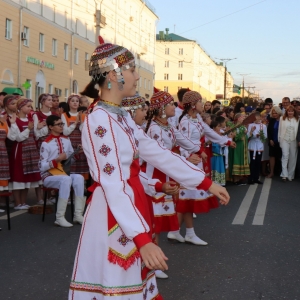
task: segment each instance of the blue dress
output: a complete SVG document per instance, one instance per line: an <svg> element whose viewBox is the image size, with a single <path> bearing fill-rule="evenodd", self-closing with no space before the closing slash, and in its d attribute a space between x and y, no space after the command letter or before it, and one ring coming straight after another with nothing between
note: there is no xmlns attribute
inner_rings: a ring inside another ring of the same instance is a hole
<svg viewBox="0 0 300 300"><path fill-rule="evenodd" d="M224 156L222 147L218 144L214 143L212 143L212 149L213 155L211 159L211 167L212 181L220 185L225 186L226 183L225 174Z"/></svg>

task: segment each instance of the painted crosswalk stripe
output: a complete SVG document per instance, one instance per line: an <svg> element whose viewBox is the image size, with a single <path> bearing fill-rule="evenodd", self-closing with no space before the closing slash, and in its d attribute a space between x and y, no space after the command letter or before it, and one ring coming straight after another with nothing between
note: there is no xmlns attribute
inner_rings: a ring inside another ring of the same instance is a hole
<svg viewBox="0 0 300 300"><path fill-rule="evenodd" d="M264 181L263 187L260 196L259 200L255 214L252 225L263 225L266 211L267 204L269 196L272 179L267 179L267 177Z"/></svg>
<svg viewBox="0 0 300 300"><path fill-rule="evenodd" d="M14 218L13 217L29 212L26 210L21 210L17 211L10 213L10 218ZM0 217L0 220L7 220L7 216L5 213L5 215Z"/></svg>
<svg viewBox="0 0 300 300"><path fill-rule="evenodd" d="M232 223L234 225L243 225L245 221L247 215L251 204L255 194L256 190L258 186L257 184L253 185L250 185L246 194L235 217Z"/></svg>

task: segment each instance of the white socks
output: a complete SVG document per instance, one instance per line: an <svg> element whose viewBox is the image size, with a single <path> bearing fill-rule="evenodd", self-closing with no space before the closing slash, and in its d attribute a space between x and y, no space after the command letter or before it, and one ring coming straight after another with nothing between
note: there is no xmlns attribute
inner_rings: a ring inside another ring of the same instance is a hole
<svg viewBox="0 0 300 300"><path fill-rule="evenodd" d="M195 235L194 228L186 228L186 236L194 236Z"/></svg>

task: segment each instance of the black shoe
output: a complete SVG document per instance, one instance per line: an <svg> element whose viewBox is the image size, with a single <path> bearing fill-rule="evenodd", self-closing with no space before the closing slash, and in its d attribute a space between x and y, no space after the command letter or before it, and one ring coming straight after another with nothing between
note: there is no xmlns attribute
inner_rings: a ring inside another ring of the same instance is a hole
<svg viewBox="0 0 300 300"><path fill-rule="evenodd" d="M254 183L254 181L252 180L248 180L248 184L251 185L255 184Z"/></svg>
<svg viewBox="0 0 300 300"><path fill-rule="evenodd" d="M242 180L240 180L234 183L234 184L238 186L242 186L247 184Z"/></svg>
<svg viewBox="0 0 300 300"><path fill-rule="evenodd" d="M264 183L259 180L255 181L253 181L255 182L253 183L262 184Z"/></svg>

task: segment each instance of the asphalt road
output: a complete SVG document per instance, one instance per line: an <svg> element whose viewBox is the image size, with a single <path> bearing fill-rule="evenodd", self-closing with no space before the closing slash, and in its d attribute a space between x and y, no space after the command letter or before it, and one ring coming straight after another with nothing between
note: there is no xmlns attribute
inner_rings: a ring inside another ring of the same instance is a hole
<svg viewBox="0 0 300 300"><path fill-rule="evenodd" d="M169 259L169 279L158 281L160 291L165 300L228 299L226 300L285 299L291 300L300 299L300 218L299 179L292 182L283 183L276 179L265 179L264 185L254 186L227 186L232 198L229 205L198 216L195 222L195 232L204 240L208 242L209 246L198 246L168 242L164 233L161 238L161 247ZM5 214L1 213L0 218L0 274L0 299L28 300L46 300L67 299L68 290L80 229L79 225L66 229L53 226L54 214L47 215L45 223L41 222L41 215L32 215L25 213L11 218L12 230L8 232L6 221L1 218ZM68 209L67 218L71 217ZM186 233L183 227L182 234Z"/></svg>

